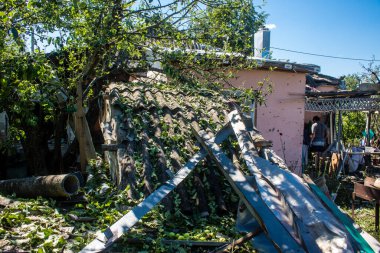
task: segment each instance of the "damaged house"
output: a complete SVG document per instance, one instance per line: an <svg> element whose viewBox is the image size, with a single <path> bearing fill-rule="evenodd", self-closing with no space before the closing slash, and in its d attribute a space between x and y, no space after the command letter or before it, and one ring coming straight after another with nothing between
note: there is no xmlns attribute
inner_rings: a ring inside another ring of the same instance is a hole
<svg viewBox="0 0 380 253"><path fill-rule="evenodd" d="M218 92L195 87L190 90L160 82L144 82L144 78L137 78L128 83L110 82L99 101L101 110L100 124L105 142L102 147L110 167L111 176L120 189L126 189L129 198L134 199L141 197L141 189L146 198L87 245L81 252L94 252L104 251L125 234L146 214L161 202L167 211L177 207L185 214L195 213L203 217L208 217L211 205L215 205L218 213L226 212L232 205L227 184L236 192L240 199L237 215L237 229L242 232L249 232L244 240L250 240L255 250L259 252L354 252L358 251L375 252L380 248L378 242L365 232L357 230L353 221L348 219L321 191L310 179L300 177L302 138L305 115L305 87L307 75L319 72L319 66L292 63L255 58L260 66L255 69L235 70L235 77L228 81L235 87L256 90L263 80L269 80L274 91L267 95L265 104L255 104L250 113L243 113L238 105L234 103L237 94L233 92ZM146 74L153 76L158 75L161 81L167 78L158 72ZM182 200L175 204L174 197Z"/></svg>

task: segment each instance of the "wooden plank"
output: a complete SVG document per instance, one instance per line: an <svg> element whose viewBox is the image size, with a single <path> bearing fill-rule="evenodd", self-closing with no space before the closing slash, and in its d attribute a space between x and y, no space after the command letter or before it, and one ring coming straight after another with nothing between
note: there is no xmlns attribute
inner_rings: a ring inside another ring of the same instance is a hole
<svg viewBox="0 0 380 253"><path fill-rule="evenodd" d="M331 251L353 250L345 229L339 221L323 206L319 200L310 190L298 176L286 170L281 169L276 165L258 156L253 152L254 148L252 143L245 143L240 141L239 145L242 150L248 149L250 153L246 160L249 160L253 174L258 171L270 181L283 195L286 201L290 206L297 219L296 221L302 230L300 231L306 244L312 237L321 251ZM237 111L234 111L229 114L230 121L233 128L235 123L241 122L241 118ZM235 131L236 138L239 140L240 135L248 135L247 130ZM327 238L324 240L316 240L316 238ZM309 250L313 244L307 245ZM244 123L239 125L243 127Z"/></svg>
<svg viewBox="0 0 380 253"><path fill-rule="evenodd" d="M322 201L331 211L337 219L338 219L343 223L345 227L349 232L353 239L355 240L356 244L359 248L361 250L368 253L374 252L373 250L367 242L362 236L358 230L354 227L354 224L350 218L348 218L346 214L342 213L332 200L328 198L310 178L309 176L303 175L304 180L306 181L311 189Z"/></svg>
<svg viewBox="0 0 380 253"><path fill-rule="evenodd" d="M79 108L77 112L74 113L75 134L80 146L80 156L81 166L85 166L86 162L88 163L90 159L96 159L96 152L93 144L91 135L87 120L84 111L80 112L79 110L83 110L83 108Z"/></svg>
<svg viewBox="0 0 380 253"><path fill-rule="evenodd" d="M207 152L205 150L201 150L196 154L176 173L174 177L161 186L139 204L99 235L89 244L80 251L81 253L96 252L104 251L124 234L130 230L139 220L151 210L166 196L180 184L192 171L199 162L207 156ZM228 136L232 134L232 131L229 124L228 124L217 133L214 140L216 143L220 143L225 140Z"/></svg>
<svg viewBox="0 0 380 253"><path fill-rule="evenodd" d="M216 163L233 188L245 204L252 215L256 218L260 225L267 235L269 240L273 243L276 249L281 252L305 252L301 245L292 237L261 198L241 171L237 169L229 158L223 153L218 145L211 140L207 133L202 131L198 134L194 129L193 131L196 137L203 147L209 154Z"/></svg>

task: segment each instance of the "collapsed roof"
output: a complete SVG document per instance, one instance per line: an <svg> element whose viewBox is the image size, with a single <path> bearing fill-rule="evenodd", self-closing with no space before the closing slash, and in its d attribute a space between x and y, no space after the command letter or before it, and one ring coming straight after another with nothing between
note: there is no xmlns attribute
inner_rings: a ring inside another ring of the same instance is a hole
<svg viewBox="0 0 380 253"><path fill-rule="evenodd" d="M222 174L239 196L244 204L238 210L238 230L255 232L251 241L257 252L354 252L358 250L372 251L363 234L355 229L352 221L347 221L331 201L320 195L320 191L307 179L303 180L283 167L283 163L267 145L261 145L263 137L252 126L252 122L236 110L227 114L228 100L215 92L198 89L186 93L172 90L165 86L160 89L146 85L111 84L104 97L102 127L106 142L104 146L111 166L111 174L116 178L124 173L126 181L117 181L121 187L128 185L130 190L129 194L133 199L133 189L144 188L147 198L90 243L80 252L91 252L104 250L125 233L156 205L162 200L165 207L169 210L172 202L165 197L176 188L182 200L181 204L192 201L185 196L190 192L195 193L196 202L190 208L196 207L202 215L207 216L207 195L212 194L219 209L224 209L227 201L221 192L227 187L218 187ZM180 184L192 172L193 185ZM195 166L208 156L213 162L207 159L197 170ZM239 163L239 157L244 163Z"/></svg>

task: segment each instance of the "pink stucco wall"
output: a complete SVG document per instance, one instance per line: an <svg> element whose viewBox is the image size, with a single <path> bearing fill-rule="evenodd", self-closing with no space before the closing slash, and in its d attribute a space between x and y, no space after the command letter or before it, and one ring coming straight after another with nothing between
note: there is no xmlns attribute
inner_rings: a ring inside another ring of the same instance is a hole
<svg viewBox="0 0 380 253"><path fill-rule="evenodd" d="M266 100L266 105L262 105L257 108L257 128L265 138L272 141L274 151L285 160L288 166L295 172L299 174L301 170L301 154L303 138L304 114L305 114L304 105L305 101L304 97L306 77L305 79L305 73L297 73L278 71L256 70L241 70L236 73L236 77L230 81L236 87L240 87L257 89L257 83L269 78L273 88L273 92L269 94Z"/></svg>

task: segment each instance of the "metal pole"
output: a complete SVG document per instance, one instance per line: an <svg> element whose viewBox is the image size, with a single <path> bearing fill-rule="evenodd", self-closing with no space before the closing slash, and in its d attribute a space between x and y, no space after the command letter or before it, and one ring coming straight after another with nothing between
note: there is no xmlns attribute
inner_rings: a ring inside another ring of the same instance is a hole
<svg viewBox="0 0 380 253"><path fill-rule="evenodd" d="M338 123L337 140L337 149L339 153L341 149L341 142L340 144L341 140L342 126L342 112L340 111L338 111Z"/></svg>
<svg viewBox="0 0 380 253"><path fill-rule="evenodd" d="M331 110L329 117L330 115L330 144L332 144L334 140L334 130L333 117L333 113Z"/></svg>
<svg viewBox="0 0 380 253"><path fill-rule="evenodd" d="M367 115L366 134L367 134L366 139L366 146L370 146L370 138L371 140L370 135L371 119L371 111L369 111Z"/></svg>

